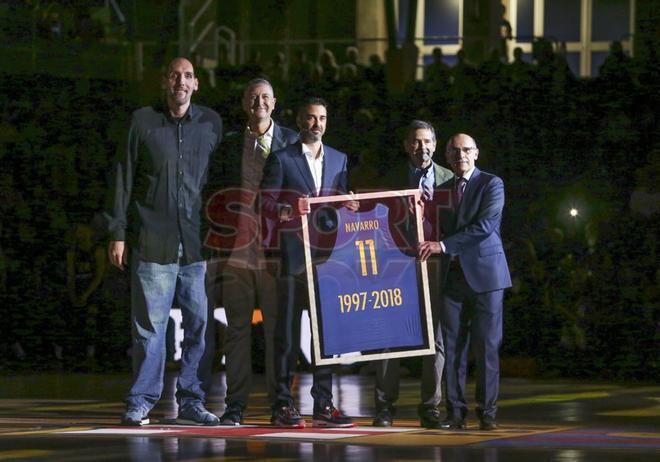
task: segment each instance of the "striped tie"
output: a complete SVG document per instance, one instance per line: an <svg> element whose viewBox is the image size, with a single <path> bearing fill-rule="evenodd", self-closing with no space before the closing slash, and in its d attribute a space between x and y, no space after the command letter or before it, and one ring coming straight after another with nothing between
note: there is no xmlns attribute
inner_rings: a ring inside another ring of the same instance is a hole
<svg viewBox="0 0 660 462"><path fill-rule="evenodd" d="M418 183L420 187L424 201L428 201L432 200L434 191L434 180L429 173L429 169L432 167L428 167L424 169L416 169L415 174L418 179Z"/></svg>
<svg viewBox="0 0 660 462"><path fill-rule="evenodd" d="M263 156L264 159L266 159L270 153L271 149L267 142L265 135L260 135L262 136L257 137L257 145L255 151L259 153Z"/></svg>

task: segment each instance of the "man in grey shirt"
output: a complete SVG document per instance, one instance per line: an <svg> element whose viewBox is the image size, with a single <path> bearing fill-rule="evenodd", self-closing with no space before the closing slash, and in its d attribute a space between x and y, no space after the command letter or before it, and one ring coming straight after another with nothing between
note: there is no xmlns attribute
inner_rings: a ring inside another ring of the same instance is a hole
<svg viewBox="0 0 660 462"><path fill-rule="evenodd" d="M165 336L170 310L175 300L182 312L184 335L181 369L177 383L178 418L185 423L216 425L220 419L204 408L205 395L198 374L199 363L205 348L204 336L207 320L207 299L205 289L206 262L202 259L200 234L202 191L207 179L208 167L221 138L222 124L220 116L209 108L191 104L192 95L199 85L192 65L186 58L176 58L169 65L163 80L166 103L134 111L125 149L121 150L114 168L114 202L108 214L110 235L109 258L113 266L123 269L130 256L131 280L131 309L134 380L126 401L128 407L121 421L127 425L143 425L149 423L148 414L162 395L165 359Z"/></svg>

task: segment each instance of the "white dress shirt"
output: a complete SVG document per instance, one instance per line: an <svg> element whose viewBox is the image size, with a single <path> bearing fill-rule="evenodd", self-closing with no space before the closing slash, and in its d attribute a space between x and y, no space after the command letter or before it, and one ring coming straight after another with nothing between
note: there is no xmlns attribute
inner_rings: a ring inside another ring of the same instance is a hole
<svg viewBox="0 0 660 462"><path fill-rule="evenodd" d="M324 153L323 144L321 144L320 151L317 156L309 150L306 144L302 144L302 151L305 156L313 178L315 186L316 192L317 197L320 192L322 184L323 165L324 159Z"/></svg>

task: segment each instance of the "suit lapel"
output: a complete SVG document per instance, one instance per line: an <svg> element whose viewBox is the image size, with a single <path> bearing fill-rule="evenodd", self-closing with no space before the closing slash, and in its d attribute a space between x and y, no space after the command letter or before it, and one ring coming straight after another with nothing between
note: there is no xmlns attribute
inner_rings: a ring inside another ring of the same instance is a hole
<svg viewBox="0 0 660 462"><path fill-rule="evenodd" d="M274 125L273 130L273 138L271 146L271 152L278 150L284 147L284 142L282 136L282 132L279 126L273 122Z"/></svg>
<svg viewBox="0 0 660 462"><path fill-rule="evenodd" d="M335 157L332 149L324 145L323 147L324 151L324 160L322 170L322 182L321 191L330 191L333 189L333 185L331 183L331 179L335 177L334 173L336 169L335 164L334 166Z"/></svg>
<svg viewBox="0 0 660 462"><path fill-rule="evenodd" d="M298 169L311 195L316 195L316 190L312 174L310 170L309 165L305 156L302 151L302 145L300 142L295 145L296 152L293 158L294 162Z"/></svg>
<svg viewBox="0 0 660 462"><path fill-rule="evenodd" d="M434 176L435 186L436 188L448 181L454 176L452 172L447 170L443 168L437 163L433 162Z"/></svg>
<svg viewBox="0 0 660 462"><path fill-rule="evenodd" d="M470 205L474 203L473 199L477 186L480 171L476 167L466 185L461 202L458 206L455 214L456 222L456 229L461 226L465 221L465 217L470 207ZM456 176L454 179L454 187L455 189Z"/></svg>
<svg viewBox="0 0 660 462"><path fill-rule="evenodd" d="M462 204L465 203L472 204L472 198L476 189L477 182L479 181L479 177L480 173L479 169L475 167L472 175L466 185L463 196Z"/></svg>

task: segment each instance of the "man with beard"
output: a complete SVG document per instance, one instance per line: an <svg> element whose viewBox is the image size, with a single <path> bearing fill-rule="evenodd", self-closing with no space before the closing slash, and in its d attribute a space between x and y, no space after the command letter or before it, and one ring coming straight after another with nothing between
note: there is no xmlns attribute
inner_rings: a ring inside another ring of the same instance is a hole
<svg viewBox="0 0 660 462"><path fill-rule="evenodd" d="M426 240L439 239L437 221L437 210L441 207L439 191L441 185L453 177L454 173L432 161L436 146L436 137L434 128L430 123L414 119L408 126L403 146L408 156L406 166L397 170L398 178L392 179L391 187L395 189L419 188L422 195L422 204L424 208L424 236ZM418 408L420 425L426 428L439 428L441 420L438 406L442 398L441 380L444 364L444 351L441 333L439 326L439 306L440 298L438 288L440 258L432 258L427 262L430 296L435 337L436 354L422 357L421 403ZM380 427L392 426L396 410L395 405L399 395L400 359L379 360L376 364L376 381L374 393L376 412L372 425Z"/></svg>
<svg viewBox="0 0 660 462"><path fill-rule="evenodd" d="M301 233L302 217L310 212L309 196L326 196L347 193L347 155L321 143L327 120L327 103L319 98L310 98L303 103L297 113L297 124L300 131L300 141L272 154L267 161L261 186L263 202L262 207L264 215L278 222L279 242L281 254L281 275L278 281L279 301L275 340L276 397L272 404L272 425L295 428L305 428L305 421L295 407L291 388L299 351L301 315L302 308L308 304L304 253ZM352 420L334 407L332 400L332 372L329 366L315 366L313 373L313 384L311 392L314 399L313 426L330 427L353 427ZM357 211L357 202L349 201L344 204L350 210Z"/></svg>
<svg viewBox="0 0 660 462"><path fill-rule="evenodd" d="M114 204L109 216L109 260L121 270L130 259L131 277L131 309L134 380L126 400L127 408L121 423L138 426L149 423L148 414L161 396L166 352L165 339L170 310L175 301L182 311L184 335L181 369L176 388L179 422L203 425L218 425L219 418L204 408L205 396L198 377L199 362L204 350L204 336L207 320L207 300L205 289L206 264L201 255L200 223L201 219L201 191L206 182L209 162L221 139L222 122L220 116L211 109L191 103L191 96L200 87L192 65L186 58L176 58L169 65L162 82L165 93L165 104L142 108L134 112L125 149L121 150L114 168Z"/></svg>

